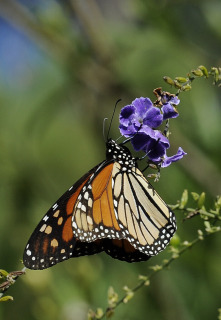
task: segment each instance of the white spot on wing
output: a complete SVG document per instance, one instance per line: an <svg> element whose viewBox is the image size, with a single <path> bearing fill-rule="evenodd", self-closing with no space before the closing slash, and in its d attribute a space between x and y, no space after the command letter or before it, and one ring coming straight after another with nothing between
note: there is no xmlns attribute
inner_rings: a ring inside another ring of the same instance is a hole
<svg viewBox="0 0 221 320"><path fill-rule="evenodd" d="M54 211L55 210L56 210L58 206L56 202L52 207Z"/></svg>

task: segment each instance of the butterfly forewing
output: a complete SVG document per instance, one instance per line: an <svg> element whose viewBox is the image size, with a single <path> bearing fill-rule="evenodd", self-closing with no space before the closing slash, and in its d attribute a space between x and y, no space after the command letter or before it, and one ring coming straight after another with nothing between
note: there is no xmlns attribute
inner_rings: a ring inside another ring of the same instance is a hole
<svg viewBox="0 0 221 320"><path fill-rule="evenodd" d="M97 239L105 238L122 239L123 235L116 218L114 210L112 186L112 182L113 168L115 164L114 162L107 162L93 174L84 187L79 195L73 210L72 223L74 233L80 240L89 242L94 241Z"/></svg>
<svg viewBox="0 0 221 320"><path fill-rule="evenodd" d="M74 205L79 194L85 184L96 169L97 166L91 170L79 180L61 196L57 202L51 207L35 229L28 242L25 249L23 259L25 266L31 269L42 269L47 268L57 263L72 257L88 254L93 254L102 251L100 243L88 244L84 242L80 242L73 234L71 219Z"/></svg>

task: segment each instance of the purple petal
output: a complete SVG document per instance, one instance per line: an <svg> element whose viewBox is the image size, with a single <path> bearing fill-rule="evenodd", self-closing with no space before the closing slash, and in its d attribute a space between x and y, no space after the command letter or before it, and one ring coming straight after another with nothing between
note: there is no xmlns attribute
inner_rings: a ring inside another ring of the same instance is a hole
<svg viewBox="0 0 221 320"><path fill-rule="evenodd" d="M162 109L163 115L163 120L165 120L171 118L175 118L179 116L179 114L173 106L169 103L168 103L164 105L163 105Z"/></svg>
<svg viewBox="0 0 221 320"><path fill-rule="evenodd" d="M131 105L128 105L126 106L121 109L120 115L119 119L120 117L120 124L124 126L127 126L131 123L135 116L135 107Z"/></svg>
<svg viewBox="0 0 221 320"><path fill-rule="evenodd" d="M146 113L153 105L150 99L149 98L139 97L141 98L136 98L132 103L132 104L136 109L136 113L139 118L144 119Z"/></svg>
<svg viewBox="0 0 221 320"><path fill-rule="evenodd" d="M184 152L182 148L180 147L179 146L177 154L170 157L165 156L165 157L162 163L161 167L167 167L173 162L175 162L183 158L183 156L187 154L188 153Z"/></svg>
<svg viewBox="0 0 221 320"><path fill-rule="evenodd" d="M180 101L177 96L171 95L173 94L164 93L161 98L162 98L162 103L165 104L169 103L173 105L177 105L181 102Z"/></svg>
<svg viewBox="0 0 221 320"><path fill-rule="evenodd" d="M138 151L143 150L148 156L151 160L156 161L160 161L162 156L163 157L166 153L166 149L170 146L168 139L164 136L163 136L161 132L157 130L154 130L146 126L143 126L139 132L133 137L131 141L135 151Z"/></svg>
<svg viewBox="0 0 221 320"><path fill-rule="evenodd" d="M155 134L155 138L161 142L165 147L165 148L169 148L170 147L169 140L158 130L154 130Z"/></svg>
<svg viewBox="0 0 221 320"><path fill-rule="evenodd" d="M125 136L126 137L132 137L136 134L139 129L140 128L138 128L134 125L133 124L128 126L125 126L121 124L120 123L119 127L121 135Z"/></svg>
<svg viewBox="0 0 221 320"><path fill-rule="evenodd" d="M155 138L154 145L152 142L152 145L148 146L150 148L147 148L144 150L148 156L151 161L157 162L161 161L162 157L164 157L166 154L166 148L167 150L170 146L168 139L159 131L157 130L155 130Z"/></svg>
<svg viewBox="0 0 221 320"><path fill-rule="evenodd" d="M176 96L172 97L171 98L169 101L170 104L178 105L180 103L180 99Z"/></svg>
<svg viewBox="0 0 221 320"><path fill-rule="evenodd" d="M163 119L163 115L161 113L159 108L153 107L147 111L147 112L145 117L143 121L144 124L152 128L155 128L162 124Z"/></svg>
<svg viewBox="0 0 221 320"><path fill-rule="evenodd" d="M143 149L145 148L152 143L152 140L156 140L154 136L154 130L150 128L145 126L146 127L142 127L140 131L132 138L131 142L135 151L145 150Z"/></svg>
<svg viewBox="0 0 221 320"><path fill-rule="evenodd" d="M166 150L165 146L158 141L156 141L154 146L153 146L152 150L151 150L147 153L150 160L151 160L156 163L161 161L162 157L164 157L166 154Z"/></svg>

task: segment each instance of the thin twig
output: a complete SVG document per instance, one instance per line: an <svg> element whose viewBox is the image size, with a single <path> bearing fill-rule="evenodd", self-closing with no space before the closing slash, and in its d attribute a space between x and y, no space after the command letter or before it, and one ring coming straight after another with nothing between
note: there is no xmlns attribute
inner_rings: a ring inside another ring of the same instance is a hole
<svg viewBox="0 0 221 320"><path fill-rule="evenodd" d="M210 233L205 233L202 237L198 237L191 242L186 244L183 248L176 252L172 254L171 258L163 262L162 265L156 267L148 276L132 289L131 288L130 292L134 293L140 289L148 283L150 279L151 279L157 274L164 269L165 269L171 265L177 258L193 247L199 242L203 240L206 237L214 233L221 231L221 229L218 230ZM120 304L124 303L127 298L127 294L124 295L124 296L115 303L114 307L107 307L104 313L99 319L100 319L103 319L106 315L107 317L108 313L113 312ZM98 319L95 317L94 319Z"/></svg>

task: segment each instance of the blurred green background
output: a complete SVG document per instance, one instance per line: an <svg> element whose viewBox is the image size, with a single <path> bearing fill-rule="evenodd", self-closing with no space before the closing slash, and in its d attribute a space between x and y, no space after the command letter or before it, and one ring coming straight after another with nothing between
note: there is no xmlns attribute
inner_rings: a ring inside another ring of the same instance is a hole
<svg viewBox="0 0 221 320"><path fill-rule="evenodd" d="M67 189L82 175L105 157L105 146L102 130L104 117L111 117L116 100L122 97L121 107L129 103L136 97L147 96L155 100L152 90L161 85L165 91L170 91L170 87L163 82L162 76L184 76L192 69L202 64L208 67L221 65L221 1L217 1L121 0L77 0L56 1L0 0L0 174L1 180L0 267L9 271L18 270L23 267L20 261L28 238L44 214L63 192ZM85 320L88 308L105 307L108 286L112 285L120 294L124 285L132 287L136 284L138 275L147 273L150 265L159 263L168 254L164 252L144 263L129 264L112 259L104 254L69 260L43 271L28 271L8 292L15 301L0 304L0 319L9 320L51 320ZM188 154L183 160L162 171L160 182L154 185L167 203L176 203L184 188L201 193L206 191L208 207L221 189L220 143L221 131L220 89L211 85L211 80L196 80L193 84L193 90L180 96L180 117L175 121L171 121L171 155L181 146ZM120 306L113 319L168 319L193 320L216 319L221 302L221 274L220 235L216 235L203 242L175 262L169 271L162 272L153 279L150 287L141 289L128 304ZM178 234L184 240L194 240L198 229L203 227L199 217L182 223L182 214L177 212ZM119 136L117 115L111 129L111 136L115 139Z"/></svg>

